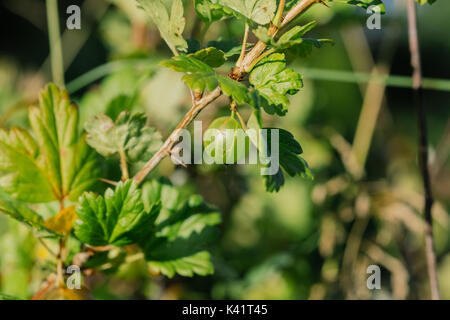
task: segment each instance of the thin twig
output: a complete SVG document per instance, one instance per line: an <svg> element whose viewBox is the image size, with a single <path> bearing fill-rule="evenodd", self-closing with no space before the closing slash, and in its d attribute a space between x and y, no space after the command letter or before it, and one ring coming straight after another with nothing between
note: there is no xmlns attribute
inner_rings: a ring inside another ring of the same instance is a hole
<svg viewBox="0 0 450 320"><path fill-rule="evenodd" d="M242 117L239 112L238 113L236 101L233 100L230 105L230 109L232 112L232 117L234 118L235 113L237 115L241 125L244 131L247 131L247 128L245 123ZM219 129L222 130L222 129L223 128Z"/></svg>
<svg viewBox="0 0 450 320"><path fill-rule="evenodd" d="M118 185L118 182L111 180L103 178L99 178L100 181L107 183L111 185L116 186Z"/></svg>
<svg viewBox="0 0 450 320"><path fill-rule="evenodd" d="M45 283L44 283L43 287L32 296L31 300L42 300L45 296L54 286L56 280L53 274L47 278Z"/></svg>
<svg viewBox="0 0 450 320"><path fill-rule="evenodd" d="M174 148L170 151L170 153L173 157L171 158L180 165L184 167L185 168L187 168L187 165L186 164L182 162L182 160L177 157L176 154L180 149L176 147Z"/></svg>
<svg viewBox="0 0 450 320"><path fill-rule="evenodd" d="M59 241L59 250L57 256L57 283L60 287L63 286L64 282L64 273L63 269L64 265L64 260L65 242L66 242L65 238L60 238Z"/></svg>
<svg viewBox="0 0 450 320"><path fill-rule="evenodd" d="M57 283L61 288L64 284L64 271L63 271L65 256L65 248L66 244L67 236L63 236L65 237L59 239L59 244L57 256L57 272L56 281ZM64 203L64 199L60 199L59 202L60 208L60 212L64 209L65 205Z"/></svg>
<svg viewBox="0 0 450 320"><path fill-rule="evenodd" d="M440 299L439 287L437 275L436 258L433 241L432 220L432 209L433 201L428 163L428 142L426 122L426 114L423 103L422 80L422 73L420 55L420 51L417 28L416 8L414 0L408 0L407 4L408 18L409 41L411 56L411 62L413 70L414 103L418 111L419 145L419 163L422 175L425 195L424 213L426 225L425 232L425 247L428 272L431 294L431 299L436 300Z"/></svg>
<svg viewBox="0 0 450 320"><path fill-rule="evenodd" d="M42 238L38 237L37 238L40 243L49 253L55 257L57 257L57 255L54 251L50 249L48 245L46 244Z"/></svg>

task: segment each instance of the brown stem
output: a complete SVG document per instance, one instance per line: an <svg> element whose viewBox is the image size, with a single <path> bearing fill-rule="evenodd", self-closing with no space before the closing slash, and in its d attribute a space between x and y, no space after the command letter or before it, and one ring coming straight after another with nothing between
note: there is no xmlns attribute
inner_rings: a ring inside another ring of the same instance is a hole
<svg viewBox="0 0 450 320"><path fill-rule="evenodd" d="M118 182L111 180L103 178L99 178L100 181L107 183L111 185L116 186L118 185Z"/></svg>
<svg viewBox="0 0 450 320"><path fill-rule="evenodd" d="M91 250L95 252L105 252L112 249L113 247L112 245L100 246L93 246L86 244L85 245L86 247Z"/></svg>
<svg viewBox="0 0 450 320"><path fill-rule="evenodd" d="M172 133L163 144L159 150L132 179L138 183L141 183L152 169L164 158L170 154L172 148L179 138L181 133L181 129L185 129L193 120L202 109L221 95L221 90L219 86L207 95L193 104L192 108L188 111ZM231 78L239 80L243 74L265 50L266 46L263 42L259 41L248 54L246 54L239 68L237 65L229 75ZM291 9L283 20L280 26L281 27L287 24L294 18L314 4L322 1L320 0L303 0ZM276 26L272 25L267 32L273 36L277 33L278 29Z"/></svg>
<svg viewBox="0 0 450 320"><path fill-rule="evenodd" d="M162 146L159 150L144 166L134 177L133 179L138 183L142 182L149 172L164 158L169 155L171 150L174 145L178 140L181 134L181 130L186 128L194 119L198 114L204 108L221 95L221 90L219 86L207 95L198 101L192 107L185 115L171 134L165 141Z"/></svg>
<svg viewBox="0 0 450 320"><path fill-rule="evenodd" d="M426 258L431 294L431 299L436 300L440 299L439 287L437 275L436 258L433 241L432 222L432 211L433 200L428 163L428 142L426 122L426 114L423 103L422 80L422 74L417 26L416 10L414 0L408 0L407 4L408 18L409 41L411 56L411 62L413 70L414 103L418 112L419 146L419 162L422 175L425 195L424 213L426 225L425 232L425 244Z"/></svg>
<svg viewBox="0 0 450 320"><path fill-rule="evenodd" d="M245 123L242 117L238 111L236 106L236 102L233 100L230 105L230 109L232 112L232 116L234 119L234 115L237 115L238 118L244 131L247 131L247 128ZM222 130L222 129L223 128L219 129Z"/></svg>

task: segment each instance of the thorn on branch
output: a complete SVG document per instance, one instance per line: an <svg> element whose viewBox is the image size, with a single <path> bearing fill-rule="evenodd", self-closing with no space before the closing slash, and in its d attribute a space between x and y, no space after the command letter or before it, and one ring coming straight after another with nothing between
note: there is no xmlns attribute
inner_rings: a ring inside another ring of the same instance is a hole
<svg viewBox="0 0 450 320"><path fill-rule="evenodd" d="M319 3L327 7L328 8L330 8L324 1L320 0Z"/></svg>

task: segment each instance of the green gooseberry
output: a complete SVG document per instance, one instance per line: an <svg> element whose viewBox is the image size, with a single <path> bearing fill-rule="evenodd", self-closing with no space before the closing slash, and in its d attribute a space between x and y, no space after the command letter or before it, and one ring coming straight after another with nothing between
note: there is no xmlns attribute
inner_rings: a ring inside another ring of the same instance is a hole
<svg viewBox="0 0 450 320"><path fill-rule="evenodd" d="M203 141L206 155L213 161L216 163L222 163L226 164L236 163L247 155L249 150L249 138L246 134L241 125L233 116L229 117L219 117L212 122L205 133Z"/></svg>

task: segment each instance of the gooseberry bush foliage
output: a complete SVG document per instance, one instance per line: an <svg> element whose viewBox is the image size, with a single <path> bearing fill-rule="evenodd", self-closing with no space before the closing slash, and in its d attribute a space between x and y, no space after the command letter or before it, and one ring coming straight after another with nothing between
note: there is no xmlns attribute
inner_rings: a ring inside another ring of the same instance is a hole
<svg viewBox="0 0 450 320"><path fill-rule="evenodd" d="M157 129L147 126L147 114L126 112L95 115L85 123L79 123L79 112L64 89L50 83L41 91L38 106L30 106L28 115L31 131L13 127L8 130L0 129L0 211L29 226L39 241L51 252L50 246L57 248L51 263L54 273L47 279L47 286L36 294L36 298L86 298L84 294L68 293L65 283L65 267L74 263L83 268L104 269L106 264L111 269L134 259L142 259L146 261L151 272L171 277L177 274L182 276L205 275L213 273L211 255L204 247L217 237L217 226L221 220L220 213L204 202L199 195L183 193L165 178L148 175L162 159L170 155L180 136L180 129L185 129L201 111L222 95L228 96L230 116L214 120L210 126L217 129L229 128L246 130L263 128L262 112L272 116L286 116L289 105L289 96L299 92L303 85L301 75L287 65L286 54L303 57L332 40L310 38L307 33L316 26L315 21L300 25L297 18L314 5L330 5L334 1L366 8L376 5L384 13L384 5L378 0L193 0L196 12L207 28L216 21L227 19L238 19L243 22L242 41L239 45L227 40L212 41L205 45L202 39L184 39L183 34L185 23L183 0L137 0L136 5L142 8L159 30L160 34L173 54L172 58L161 61L160 65L184 74L182 78L191 93L192 105L173 132L164 141ZM303 150L292 134L282 128L268 128L279 129L279 152L280 168L276 174L263 176L267 192L280 191L287 175L312 179L313 175L304 159L300 156ZM118 182L101 169L103 161L115 161L121 170L121 178ZM49 217L40 212L45 205L57 207L57 214ZM239 114L239 108L252 108L252 115L246 120ZM218 68L227 63L234 65L228 74L219 73ZM248 39L251 32L259 40L252 44ZM264 148L257 146L260 152L266 152Z"/></svg>

